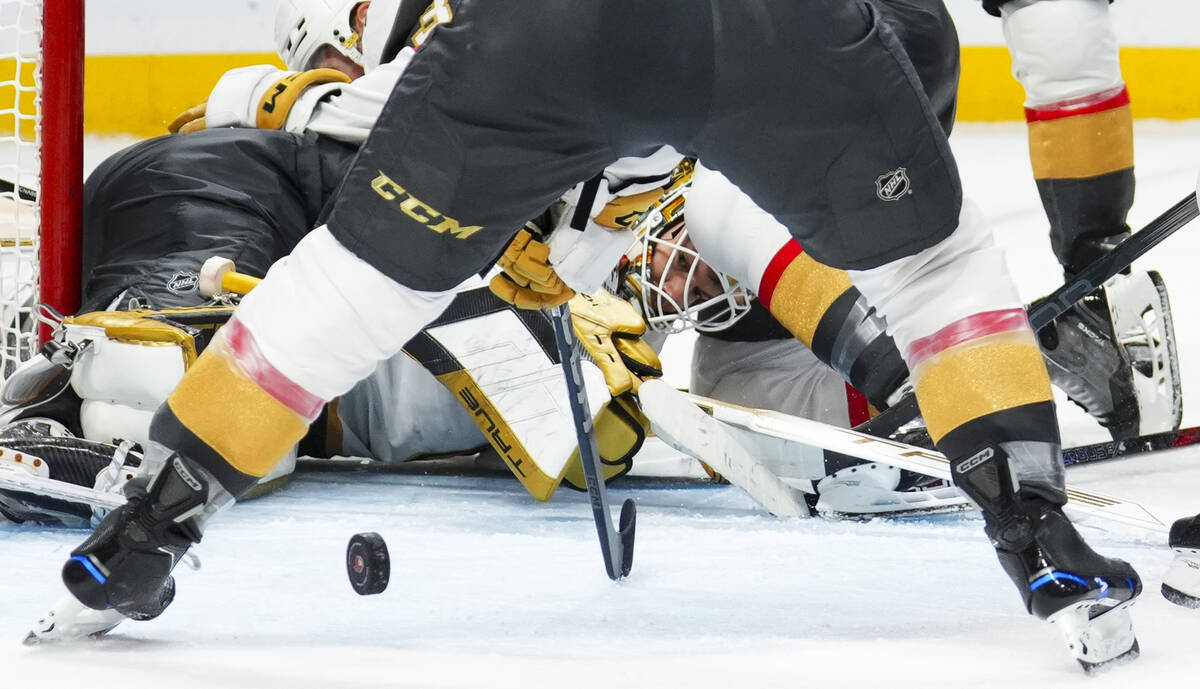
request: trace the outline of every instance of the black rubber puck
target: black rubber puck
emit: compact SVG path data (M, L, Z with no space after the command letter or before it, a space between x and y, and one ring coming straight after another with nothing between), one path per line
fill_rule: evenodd
M383 592L387 587L390 576L390 559L385 541L377 532L357 533L349 541L346 559L347 572L352 586L359 595L371 595Z

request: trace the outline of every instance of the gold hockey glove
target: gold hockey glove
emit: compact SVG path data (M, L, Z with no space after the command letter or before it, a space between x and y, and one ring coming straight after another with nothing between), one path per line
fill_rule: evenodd
M256 126L261 129L282 129L291 110L306 88L317 85L335 82L350 83L352 78L337 70L328 68L323 68L291 73L280 79L266 91L259 103L257 110Z
M170 134L184 133L190 133L202 130L206 128L206 122L205 117L206 113L207 101L187 109L175 118L167 127Z
M615 397L627 392L636 392L644 379L662 377L662 366L655 350L641 338L647 328L645 322L632 304L603 290L598 290L594 295L578 294L569 302L575 334L603 373L611 395Z
M630 394L611 398L601 409L595 418L594 429L603 467L603 477L606 483L629 472L632 467L633 456L640 450L649 430L649 423ZM579 452L576 448L567 462L562 482L577 490L586 491L587 487Z
M558 276L549 262L549 245L533 239L533 234L527 229L521 229L497 263L504 272L491 280L489 287L499 298L522 309L536 309L558 306L570 300L575 294Z

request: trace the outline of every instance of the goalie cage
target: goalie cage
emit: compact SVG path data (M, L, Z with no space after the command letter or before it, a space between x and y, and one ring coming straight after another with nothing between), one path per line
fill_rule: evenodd
M0 0L0 386L21 362L31 357L50 331L38 321L41 302L62 314L72 314L78 306L80 287L80 241L82 178L84 0Z

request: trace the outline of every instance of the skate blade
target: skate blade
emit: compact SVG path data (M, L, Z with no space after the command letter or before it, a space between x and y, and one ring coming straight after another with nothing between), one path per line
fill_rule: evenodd
M1096 601L1083 601L1046 619L1060 630L1069 650L1088 675L1115 665L1126 663L1139 655L1140 648L1135 635L1129 610L1135 599L1130 599L1094 617L1089 617L1091 609L1096 605Z
M1171 603L1187 608L1200 608L1200 571L1200 549L1175 546L1175 557L1162 579L1161 594Z
M1161 595L1168 601L1176 605L1187 608L1194 609L1200 608L1200 598L1187 594L1165 583L1161 585Z
M72 641L90 637L95 638L103 635L128 618L115 610L94 610L83 605L72 596L68 594L58 601L45 616L40 619L27 634L23 641L24 645Z

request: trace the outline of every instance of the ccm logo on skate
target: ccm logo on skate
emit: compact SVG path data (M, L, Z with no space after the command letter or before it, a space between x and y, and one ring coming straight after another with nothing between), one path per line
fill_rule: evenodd
M385 200L394 202L401 212L432 230L439 233L449 233L459 239L465 239L482 229L482 226L461 226L457 220L445 215L414 196L379 170L379 174L371 183L372 189Z
M981 465L987 462L994 456L994 452L992 448L985 448L984 450L969 458L957 466L955 470L957 473L964 474Z
M902 167L878 177L875 182L877 197L884 201L896 201L911 193L911 184L906 172L906 168Z
M191 474L177 455L172 462L173 466L181 480L196 492L202 491L202 487L198 480Z

